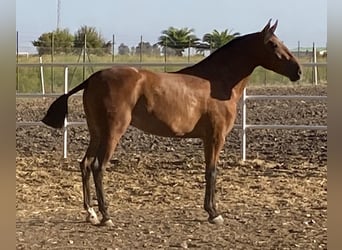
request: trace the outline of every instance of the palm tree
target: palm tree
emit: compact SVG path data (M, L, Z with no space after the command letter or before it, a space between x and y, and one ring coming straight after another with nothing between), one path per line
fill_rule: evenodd
M202 41L205 43L207 43L211 51L214 50L215 50L221 47L236 37L240 35L240 33L238 32L232 33L232 30L229 30L227 29L221 32L220 32L215 29L214 29L212 33L208 33L204 35Z
M182 52L183 53L185 48L187 48L195 46L200 39L196 37L193 33L195 29L183 28L178 29L173 27L169 27L169 29L162 31L162 36L159 37L159 41L158 44L162 46L165 52L166 48L171 48L175 50L177 56L182 56Z

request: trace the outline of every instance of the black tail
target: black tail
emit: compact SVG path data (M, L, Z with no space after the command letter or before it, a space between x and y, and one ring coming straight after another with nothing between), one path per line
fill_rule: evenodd
M43 119L42 120L43 123L49 126L57 129L58 128L62 128L64 124L64 120L68 112L68 97L81 90L87 87L88 83L88 79L82 83L71 90L66 94L63 95L59 97L52 103Z
M67 103L68 99L68 95L64 94L54 101L49 108L45 116L42 120L43 123L54 128L62 128L64 123L64 118L66 117L68 110Z

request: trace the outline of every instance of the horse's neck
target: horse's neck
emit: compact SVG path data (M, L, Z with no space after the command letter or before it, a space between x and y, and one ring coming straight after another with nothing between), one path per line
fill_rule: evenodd
M250 55L246 54L242 54L243 48L231 47L221 49L195 65L183 69L177 72L184 74L194 75L209 80L211 85L212 95L213 97L224 100L235 98L239 99L242 94L242 92L246 85L250 76L257 65L253 61Z
M194 75L209 80L213 86L212 85L212 90L216 90L219 99L229 99L234 94L238 99L242 94L242 92L246 85L250 75L258 64L255 62L253 57L245 51L250 51L250 48L244 49L243 44L235 44L235 46L229 46L223 47L202 61L190 67L177 71L180 73ZM223 91L225 95L222 95Z

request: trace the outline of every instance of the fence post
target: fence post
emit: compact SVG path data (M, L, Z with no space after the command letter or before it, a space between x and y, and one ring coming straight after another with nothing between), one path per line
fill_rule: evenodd
M85 31L84 35L84 39L83 52L83 75L82 73L83 77L83 82L85 79L85 65L84 65L86 60L86 56L87 50L86 52L87 48L87 36Z
M314 62L313 71L313 84L316 85L317 85L318 81L317 79L318 77L318 72L316 62L317 64L317 53L315 43L313 43L313 64Z
M190 63L190 49L191 43L191 39L189 36L188 47L188 56L187 60L188 58L188 63Z
M54 59L55 43L55 39L54 32L52 32L51 37L52 35L51 40L51 63L54 63ZM55 92L54 91L54 68L52 64L51 69L51 93Z
M66 159L67 157L67 122L67 115L64 120L63 131L63 158ZM65 80L64 83L64 93L66 94L68 91L68 66L65 66L64 73Z
M300 56L300 41L298 41L297 55L298 59Z
M18 46L19 38L19 33L17 30L16 35L16 61L18 65L19 62L19 44ZM19 92L19 68L17 64L16 67L16 92Z
M43 65L42 56L40 56L39 59L39 63L41 64L40 69L41 81L41 85L42 93L44 96L45 92L45 88L44 77L44 72Z
M115 54L114 56L115 50L115 46L114 48L115 44L115 36L113 33L112 38L112 60L113 64L115 60Z
M167 70L166 66L167 60L167 39L165 39L164 46L164 72L168 71Z
M140 42L139 57L139 61L141 65L142 62L142 51L143 41L143 37L141 34L140 38Z
M241 142L242 140L241 147L242 157L242 161L245 161L246 159L246 88L244 88L242 98L242 135Z

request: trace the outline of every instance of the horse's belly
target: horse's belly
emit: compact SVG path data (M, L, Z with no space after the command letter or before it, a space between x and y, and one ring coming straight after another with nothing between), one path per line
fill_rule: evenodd
M159 109L148 109L146 105L140 103L135 106L133 110L132 115L131 125L146 132L157 135L161 136L174 137L185 137L192 133L199 119L198 114L197 116L191 113L185 114L182 112L178 112L174 110L168 112L166 107L159 107Z
M169 123L159 119L155 116L152 114L148 114L143 116L139 115L134 115L132 116L131 125L145 132L161 136L172 137L187 137L192 133L194 129L196 124L190 125L189 124L185 125L174 123L169 124Z

